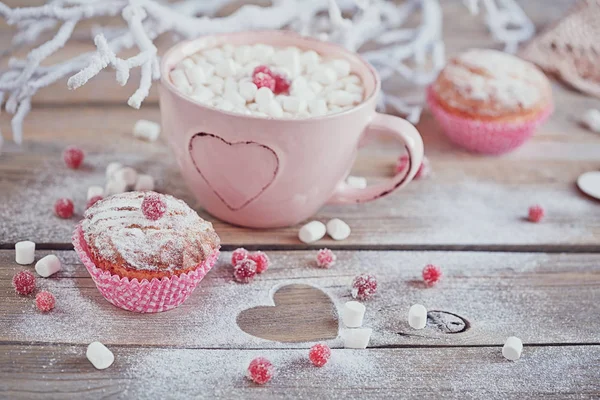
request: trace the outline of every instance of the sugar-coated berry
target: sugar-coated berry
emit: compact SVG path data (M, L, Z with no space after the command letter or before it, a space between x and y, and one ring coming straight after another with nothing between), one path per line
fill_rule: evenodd
M428 264L430 265L425 266L422 272L423 279L428 286L432 286L439 281L442 275L442 271L441 270L438 266L432 264Z
M160 194L153 192L148 192L144 197L141 205L141 209L143 214L147 219L155 221L161 218L165 213L167 209L167 205Z
M47 291L40 291L36 296L35 302L38 309L43 312L47 312L51 310L55 307L56 300L53 294Z
M324 366L327 363L331 356L331 350L327 345L323 344L317 344L312 346L309 352L309 359L315 366L320 367Z
M35 277L31 272L27 271L21 271L13 276L12 283L15 290L18 294L23 295L27 295L33 292L36 288Z
M264 65L260 65L256 67L255 67L253 71L253 77L259 73L263 73L269 75L273 75L272 71L271 70L268 66Z
M249 253L246 249L242 248L237 248L239 249L234 250L232 254L231 261L231 265L236 266L239 262L248 258Z
M257 384L261 385L266 383L270 381L274 374L274 367L272 363L267 359L263 357L258 357L251 361L248 367L248 378Z
M74 205L71 199L65 198L61 198L56 201L54 207L55 214L59 217L64 219L71 218L74 212Z
M256 273L260 274L268 269L270 265L270 259L264 252L258 251L249 255L248 258L256 263Z
M103 199L103 196L92 196L87 202L86 206L86 210L91 207L97 202Z
M257 264L252 260L248 259L244 259L234 266L234 277L237 282L243 283L247 283L251 282L254 278L257 272Z
M324 248L318 251L316 258L317 264L318 267L323 268L330 268L335 263L336 259L336 255L329 249Z
M266 87L273 91L275 90L275 86L276 82L274 77L273 76L260 72L253 76L253 82L257 87L259 89L262 87Z
M285 76L281 74L274 74L273 77L275 80L275 84L274 93L277 94L287 94L289 91L291 84L290 80Z
M70 169L75 169L79 168L83 161L85 156L83 150L75 146L68 146L63 152L63 159L67 167L72 168Z
M378 284L376 279L373 275L367 274L363 274L354 278L352 285L352 292L351 290L352 297L361 300L367 300L374 296L377 291Z
M536 222L534 223L540 222L543 218L545 214L545 212L541 205L534 205L529 208L528 219L532 222Z
M426 178L430 173L429 161L425 156L419 168L419 169L415 175L414 179ZM395 170L395 173L398 174L406 170L408 166L409 162L409 155L404 155L398 158Z

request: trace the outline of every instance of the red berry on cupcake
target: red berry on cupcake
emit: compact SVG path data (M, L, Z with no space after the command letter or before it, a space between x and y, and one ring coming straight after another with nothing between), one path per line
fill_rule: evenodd
M142 212L147 219L155 221L160 219L165 213L167 209L167 205L160 194L153 192L148 192L144 197L141 207Z

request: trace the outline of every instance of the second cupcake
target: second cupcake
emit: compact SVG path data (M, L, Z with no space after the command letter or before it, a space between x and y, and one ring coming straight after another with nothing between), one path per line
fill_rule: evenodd
M114 305L131 311L142 312L159 312L175 308L186 300L218 258L220 241L210 222L205 221L182 201L171 196L150 192L129 192L112 196L97 202L85 212L83 219L74 232L73 243L80 258L90 273L96 285L104 297Z
M444 132L452 141L469 150L489 154L500 154L513 150L522 144L532 135L539 124L546 120L553 110L552 93L550 83L544 74L534 65L509 54L493 50L472 49L450 60L428 91L427 101L429 106Z

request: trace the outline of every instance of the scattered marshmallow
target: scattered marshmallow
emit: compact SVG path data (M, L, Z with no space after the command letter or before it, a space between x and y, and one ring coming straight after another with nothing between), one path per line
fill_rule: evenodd
M91 186L88 188L87 195L87 200L90 200L91 198L99 196L102 197L104 196L104 188L100 186Z
M421 329L425 328L427 321L427 310L423 305L419 304L415 304L410 307L408 315L408 322L410 326L414 329Z
M587 126L590 130L596 133L600 133L600 110L594 109L590 109L583 115L582 120L583 124Z
M127 186L132 186L136 183L137 179L137 175L138 175L136 170L130 167L125 167L115 172L115 173L112 178L114 180L120 180L125 182Z
M152 176L143 174L138 174L136 184L135 182L134 190L138 191L147 190L154 190L154 180Z
M15 244L15 260L17 264L24 265L28 265L33 263L35 258L35 250L36 244L31 241L20 241Z
M311 243L319 240L323 238L326 232L326 226L322 222L318 221L312 221L302 226L299 232L299 238L302 242L307 243Z
M355 301L350 301L345 303L342 312L342 319L345 326L351 328L357 328L362 326L364 316L366 308L364 305L359 302Z
M86 352L86 356L96 369L101 370L105 369L109 367L113 364L114 360L114 355L106 346L99 342L96 341L89 344Z
M367 182L366 178L357 176L348 176L346 180L346 183L350 186L354 188L361 189L363 189L367 187Z
M355 329L346 329L343 333L344 347L354 349L366 349L369 343L372 332L372 328L357 328Z
M502 349L502 355L507 359L511 361L515 361L519 359L521 355L523 347L522 341L518 337L510 336L506 341Z
M150 141L156 141L160 135L161 129L159 124L155 122L147 120L141 119L136 122L133 129L133 133L134 137L145 140Z
M123 168L123 165L121 163L117 162L113 162L109 164L106 169L106 177L107 179L111 179L115 172L116 172L122 168Z
M350 235L351 231L349 225L340 219L335 218L328 221L326 228L327 233L332 239L337 240L344 240Z
M105 195L107 196L111 196L111 195L123 193L127 191L127 184L124 180L120 179L109 179L106 184L105 189Z
M44 257L38 261L35 265L35 271L42 277L46 278L54 274L62 269L62 265L61 262L56 255L51 254Z

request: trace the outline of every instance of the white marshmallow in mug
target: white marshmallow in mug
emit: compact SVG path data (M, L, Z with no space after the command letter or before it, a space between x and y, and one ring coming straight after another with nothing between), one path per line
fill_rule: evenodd
M180 69L175 69L170 72L170 76L171 80L176 87L182 92L186 94L191 92L192 88L184 71Z
M248 102L253 101L256 95L256 93L258 89L257 87L253 82L249 81L242 81L239 85L239 92L242 97Z
M35 250L36 244L31 241L20 241L15 244L15 263L22 265L27 265L32 264L35 258Z
M201 66L195 65L192 67L186 68L185 73L188 80L190 84L194 87L205 84L208 78L204 70Z
M46 278L58 272L63 268L61 262L55 254L51 254L44 257L38 261L35 265L35 271L42 277Z
M322 222L318 221L312 221L302 226L299 232L299 238L302 242L307 243L311 243L319 240L324 237L326 231L326 227Z
M326 101L323 99L314 99L316 100L309 101L308 104L308 108L311 114L312 115L317 116L321 116L327 114L328 109Z
M301 97L291 96L285 96L283 100L282 104L285 111L297 113L304 112L307 110L307 101Z

